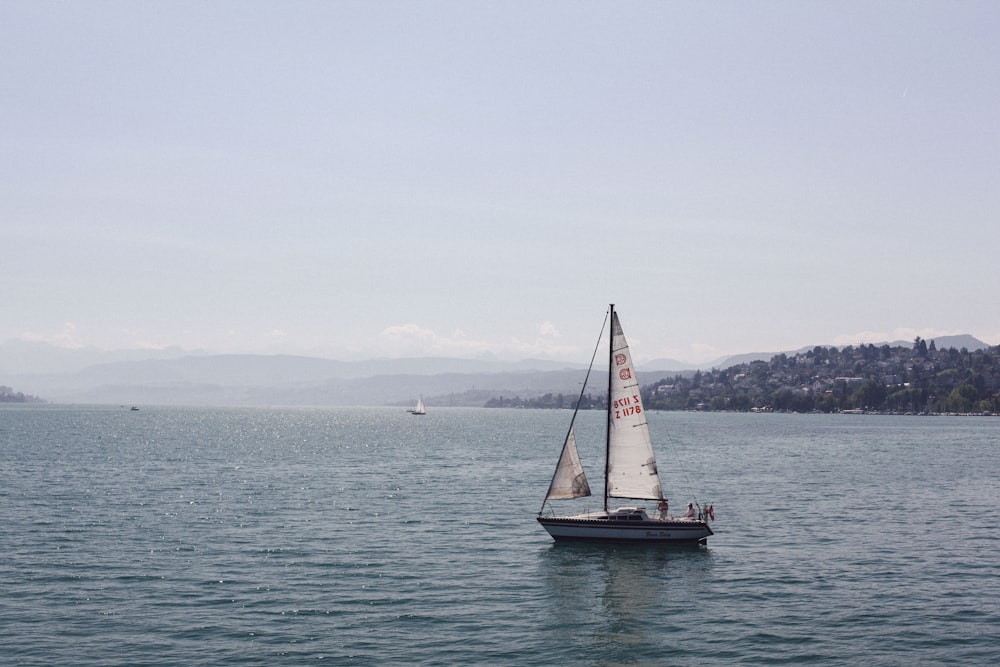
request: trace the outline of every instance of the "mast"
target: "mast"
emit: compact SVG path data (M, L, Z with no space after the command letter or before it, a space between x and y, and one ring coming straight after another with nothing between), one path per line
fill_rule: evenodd
M610 439L612 424L612 376L613 368L615 319L614 310L614 304L609 304L609 318L611 322L611 326L609 332L609 342L608 385L607 398L608 402L606 416L606 448L605 465L604 512L608 511L609 476L610 456Z

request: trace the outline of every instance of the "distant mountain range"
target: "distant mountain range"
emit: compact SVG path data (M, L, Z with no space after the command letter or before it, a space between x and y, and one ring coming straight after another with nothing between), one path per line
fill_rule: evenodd
M423 395L430 409L435 405L480 405L495 396L537 396L545 393L577 395L583 378L584 365L533 359L516 362L445 358L376 359L352 362L291 355L220 355L194 354L175 348L155 351L135 350L112 352L91 348L67 349L40 343L10 341L0 344L0 383L56 403L223 405L407 405ZM776 352L731 355L699 366L668 359L657 359L640 363L640 381L648 384L664 377L770 359ZM937 337L934 342L939 349L953 347L974 350L990 347L971 335ZM910 347L913 341L896 341L888 345ZM809 351L812 346L785 354Z

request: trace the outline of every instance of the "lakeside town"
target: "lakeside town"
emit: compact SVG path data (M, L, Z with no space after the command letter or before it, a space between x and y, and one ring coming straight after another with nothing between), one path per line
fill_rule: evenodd
M910 347L869 344L839 348L818 346L810 350L792 355L778 353L768 361L754 361L725 368L677 374L642 386L643 400L647 409L664 410L855 413L925 414L1000 414L1000 345L974 351L952 348L938 349L933 340L929 342L918 337ZM572 408L576 396L547 394L533 399L508 398L490 399L486 407L529 407ZM585 409L603 407L605 395L587 394L580 406Z

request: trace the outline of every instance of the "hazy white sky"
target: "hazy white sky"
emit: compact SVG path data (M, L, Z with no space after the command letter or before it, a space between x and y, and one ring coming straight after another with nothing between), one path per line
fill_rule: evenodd
M416 355L589 358L608 302L616 302L636 356L701 361L732 353L970 333L993 345L1000 343L1000 282L997 271L1000 204L1000 2L973 2L52 2L3 0L0 11L0 341L17 338L112 349L171 346L226 352L287 352L340 358Z

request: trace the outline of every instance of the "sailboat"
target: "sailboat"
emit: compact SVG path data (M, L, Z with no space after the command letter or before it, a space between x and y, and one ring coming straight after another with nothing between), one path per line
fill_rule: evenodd
M418 400L417 404L415 408L409 411L412 415L425 415L426 411L422 396Z
M675 517L668 513L667 499L662 490L638 383L627 342L613 304L608 309L611 325L609 341L609 374L603 509L572 515L558 515L544 512L551 501L591 496L591 490L578 454L573 426L580 404L574 412L558 463L537 520L556 541L581 541L682 544L705 544L708 537L714 534L708 524L708 517L714 518L714 507L691 503L685 516ZM609 509L610 498L657 501L659 513L652 517L643 506L626 506ZM598 354L596 348L589 368ZM587 389L585 380L581 398Z

